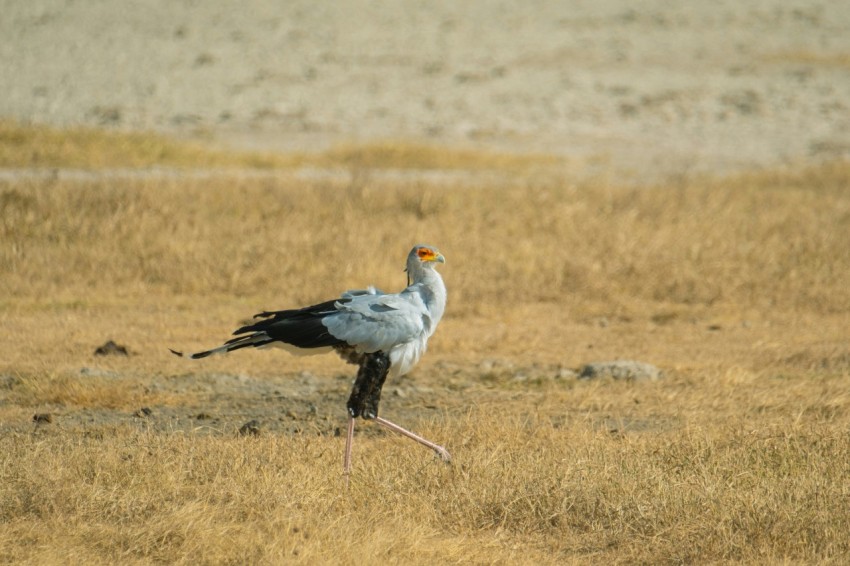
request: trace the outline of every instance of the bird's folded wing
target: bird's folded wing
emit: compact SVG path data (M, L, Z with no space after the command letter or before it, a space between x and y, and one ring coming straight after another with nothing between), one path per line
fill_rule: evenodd
M349 299L361 296L368 295L384 295L385 293L373 286L370 286L366 289L356 289L348 290L342 293L341 296L342 299Z
M409 342L421 336L426 326L429 315L427 308L418 296L407 294L372 295L366 294L335 303L338 312L323 319L322 323L327 327L331 335L352 345L362 352L389 351L392 347Z

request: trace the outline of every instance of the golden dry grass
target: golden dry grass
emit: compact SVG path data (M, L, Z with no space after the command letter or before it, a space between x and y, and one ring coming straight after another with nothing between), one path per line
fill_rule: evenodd
M233 155L186 143L180 143L160 135L135 132L108 132L82 127L65 130L58 130L42 125L24 125L8 120L0 120L0 166L25 168L46 167L64 167L97 169L107 167L123 168L159 166L272 166L291 162L281 157L276 160L264 161L264 156Z
M0 378L0 561L32 563L350 563L375 560L397 563L560 563L845 562L850 554L850 393L850 337L848 331L850 252L850 165L844 163L640 188L573 182L534 162L480 157L510 180L496 188L460 182L427 183L415 173L389 181L353 173L348 180L297 180L285 172L255 180L241 176L63 180L24 177L0 182L0 313ZM443 271L450 291L449 313L415 374L387 386L383 414L447 445L456 460L447 467L413 444L361 425L350 491L341 489L341 440L330 432L343 423L348 368L330 357L294 358L280 352L249 352L192 364L168 355L166 348L214 346L239 321L257 311L324 299L343 289L373 283L390 291L402 286L401 259L417 240L438 244L449 260ZM636 358L659 365L667 375L657 382L576 381L560 369L611 358ZM234 430L262 404L267 383L294 413L256 437L239 437ZM417 156L416 146L406 146L382 161L402 170L467 158ZM202 410L228 415L219 427L179 425L166 417ZM93 358L92 350L109 337L130 346L130 357ZM55 423L36 426L29 421L35 412L53 412ZM82 160L108 167L125 164L95 155ZM154 409L150 419L131 416L142 405ZM380 167L359 156L351 169Z
M298 167L343 167L357 170L382 169L407 169L470 170L497 169L501 171L523 172L531 168L562 165L565 159L544 155L528 153L517 155L501 152L459 149L389 140L364 144L337 143L327 150L319 152L290 153L225 151L208 147L200 142L178 141L159 134L144 132L106 131L85 127L60 130L42 125L26 125L0 118L0 167L29 168L81 168L86 169L163 167L188 168L223 168L290 169Z
M846 477L850 470L847 434L826 423L767 428L735 422L691 427L668 433L614 435L589 429L578 417L555 426L549 418L516 415L509 409L505 418L478 409L445 420L443 425L425 427L428 434L452 438L456 464L447 467L394 440L369 441L370 456L360 460L349 492L343 491L339 476L339 438L267 436L254 439L153 434L133 427L93 429L80 434L14 434L3 438L4 452L15 456L14 465L4 465L1 545L4 560L39 562L138 562L227 563L304 561L354 564L366 558L404 563L465 562L561 563L570 561L661 562L836 560L846 557L848 520ZM559 409L543 402L543 410Z

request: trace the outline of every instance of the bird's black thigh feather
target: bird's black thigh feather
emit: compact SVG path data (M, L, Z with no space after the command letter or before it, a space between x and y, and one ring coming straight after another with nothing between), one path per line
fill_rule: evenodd
M359 367L358 373L347 404L349 414L353 417L361 417L365 419L372 419L377 417L382 387L386 379L390 366L390 361L388 355L379 351L365 356Z

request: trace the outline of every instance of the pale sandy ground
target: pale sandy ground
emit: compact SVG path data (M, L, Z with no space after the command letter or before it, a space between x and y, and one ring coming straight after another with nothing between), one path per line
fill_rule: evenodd
M662 173L717 172L850 155L850 2L834 0L665 1L581 0L570 2L500 2L441 0L402 2L359 0L334 3L264 0L233 2L153 0L146 1L0 0L0 116L56 125L83 124L205 135L233 147L319 149L340 141L401 139L559 153L575 157L578 163L639 179Z

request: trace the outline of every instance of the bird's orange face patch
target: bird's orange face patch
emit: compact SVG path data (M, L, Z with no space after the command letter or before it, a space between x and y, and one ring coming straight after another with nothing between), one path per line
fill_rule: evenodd
M423 247L417 250L417 254L420 260L425 261L432 261L435 259L436 255L432 249Z
M416 255L420 262L424 262L445 263L445 259L439 251L435 248L427 247L424 246L415 248Z

